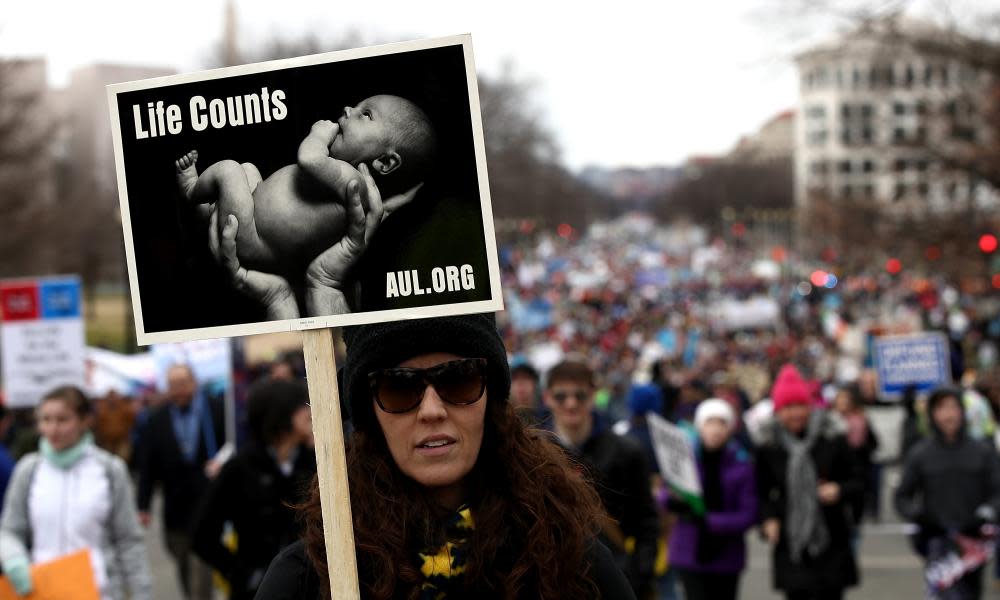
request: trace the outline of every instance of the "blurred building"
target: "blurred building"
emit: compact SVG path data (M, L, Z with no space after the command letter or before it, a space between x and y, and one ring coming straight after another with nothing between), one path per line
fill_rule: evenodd
M58 181L60 197L66 206L78 211L80 235L91 242L79 250L88 254L83 260L83 275L91 282L122 281L124 265L123 245L111 126L106 90L106 85L174 74L175 70L146 66L107 64L93 64L73 70L67 87L51 91L54 120L57 126L54 138L53 158L60 174Z
M775 160L791 160L795 150L795 110L785 110L772 117L755 133L741 138L728 156L728 160L755 162L765 162Z
M966 173L949 169L932 157L948 152L956 144L983 143L986 130L979 108L985 100L986 76L959 60L945 59L941 53L930 54L918 40L953 40L955 35L923 22L892 17L865 24L840 38L808 50L796 58L800 79L800 96L795 129L795 201L800 208L817 199L871 200L896 214L921 215L930 212L957 210L973 206L982 208L996 201L995 192Z
M662 197L677 181L683 171L675 167L658 167L638 168L634 167L616 168L609 168L597 166L590 166L583 169L580 174L580 179L590 186L610 195L614 200L642 200Z

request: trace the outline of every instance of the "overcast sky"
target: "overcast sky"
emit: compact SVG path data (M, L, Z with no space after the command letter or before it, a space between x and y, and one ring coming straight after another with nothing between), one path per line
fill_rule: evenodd
M831 18L787 22L774 8L783 0L750 0L682 2L616 0L596 3L507 0L503 2L381 0L377 2L310 2L303 0L237 1L241 45L250 50L277 35L289 37L304 33L334 38L355 29L368 39L397 40L472 32L479 71L494 74L509 60L520 75L537 82L534 105L524 110L541 110L558 139L566 164L575 169L592 163L609 166L678 164L691 155L721 153L780 111L794 106L798 90L790 53L842 26ZM47 56L51 82L64 84L74 66L100 61L145 64L189 71L205 68L222 31L225 0L177 0L155 3L126 0L104 0L95 3L40 0L16 2L5 0L0 17L0 56ZM1000 1L923 0L936 5L958 5L956 12L970 12L968 7L1000 9Z

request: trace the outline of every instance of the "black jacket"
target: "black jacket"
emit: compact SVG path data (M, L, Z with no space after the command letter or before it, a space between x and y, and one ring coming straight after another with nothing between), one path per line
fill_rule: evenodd
M787 530L785 521L787 492L786 485L788 454L777 437L780 425L776 420L764 426L756 454L756 469L760 517L763 522L774 517L781 522L781 537L773 552L772 568L773 584L776 589L793 592L843 589L858 584L859 574L850 543L852 523L850 506L863 494L864 474L861 466L847 443L843 421L824 410L821 434L810 451L817 477L821 481L838 483L840 490L839 501L829 506L820 504L821 510L830 538L827 549L817 557L804 556L798 564L792 561L785 534Z
M195 461L191 464L184 460L174 432L169 406L161 406L154 411L142 428L137 449L139 474L137 502L139 511L149 511L153 493L156 486L161 483L164 499L163 512L164 527L168 531L187 532L199 503L206 491L209 483L204 473L204 465L211 458L206 451L204 436L200 435ZM222 401L218 399L209 399L209 403L217 446L221 446L225 442L224 409Z
M907 457L901 482L894 497L897 512L906 520L920 524L923 536L935 536L949 531L974 533L980 523L975 513L980 506L989 505L1000 515L1000 459L991 444L970 439L962 429L955 441L947 442L932 424L933 435L919 442Z
M315 453L312 449L300 447L290 475L285 476L266 449L253 443L227 463L211 486L194 521L193 550L207 563L222 574L230 583L230 598L238 600L251 599L269 564L278 552L298 539L300 531L295 512L290 506L305 501L309 485L316 471ZM225 522L232 522L238 541L235 555L220 542Z
M595 431L579 450L568 449L569 453L586 467L609 515L619 524L622 535L635 539L635 551L627 558L614 541L605 536L604 541L613 552L638 594L644 594L652 583L658 540L660 533L660 520L651 494L650 473L642 447L635 439L618 435L608 428L603 428L603 420L595 419Z
M303 542L299 541L283 550L271 564L256 596L257 600L316 600L319 596L319 578L306 556ZM599 596L593 600L635 600L635 596L625 577L615 564L613 557L607 548L596 540L588 552L587 559L590 565L590 574L599 591ZM492 598L487 595L478 595L476 599L485 600Z

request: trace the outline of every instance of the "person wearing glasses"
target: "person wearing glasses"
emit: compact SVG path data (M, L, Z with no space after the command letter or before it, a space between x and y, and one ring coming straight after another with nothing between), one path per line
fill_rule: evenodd
M655 584L654 571L660 527L659 518L650 489L650 471L641 446L633 439L616 434L604 417L594 412L595 373L585 363L574 360L563 360L548 372L544 401L552 414L551 428L558 441L572 458L579 461L596 483L604 506L614 522L603 527L602 537L614 553L638 597L645 598L654 593Z
M546 438L529 433L509 402L510 373L506 352L492 314L398 321L344 329L347 352L341 379L355 429L348 440L347 461L361 597L377 599L546 598L634 598L627 581L596 534L606 518L597 493L572 466L558 446ZM304 506L304 540L285 548L273 561L256 596L270 600L330 598L318 485L314 480L311 497Z

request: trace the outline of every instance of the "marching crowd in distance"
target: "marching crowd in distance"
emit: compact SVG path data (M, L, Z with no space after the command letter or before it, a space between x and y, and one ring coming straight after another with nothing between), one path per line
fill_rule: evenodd
M647 224L625 219L570 242L556 237L527 238L500 247L507 309L504 313L372 325L346 330L341 395L350 418L348 459L359 575L363 597L454 598L474 597L737 598L748 557L747 535L759 536L769 547L773 588L789 599L835 599L862 582L859 554L864 519L881 519L882 492L889 492L899 519L915 524L912 545L930 568L973 542L990 545L1000 509L1000 464L994 439L1000 414L997 355L1000 321L989 294L958 290L946 281L863 273L820 291L797 279L750 276L752 259L737 247L705 253L703 240L675 249L657 235L637 235ZM165 389L148 405L113 395L92 401L74 387L53 389L33 411L1 418L0 484L5 486L0 526L0 567L21 596L33 590L31 565L87 548L101 599L155 598L143 530L158 521L185 598L213 598L213 570L225 580L228 598L329 598L308 398L301 361L280 360L237 393L241 427L237 452L226 457L223 403L203 390L189 364L170 367ZM940 330L949 343L952 386L883 398L871 361L871 341L877 334ZM647 414L654 413L688 432L702 493L695 499L669 484L658 462ZM979 598L983 592L983 562L951 576L938 598ZM902 413L898 440L880 436L872 416L888 408ZM893 447L902 473L898 489L885 490L883 449ZM154 491L162 493L162 514L152 516ZM774 298L777 313L754 298Z

